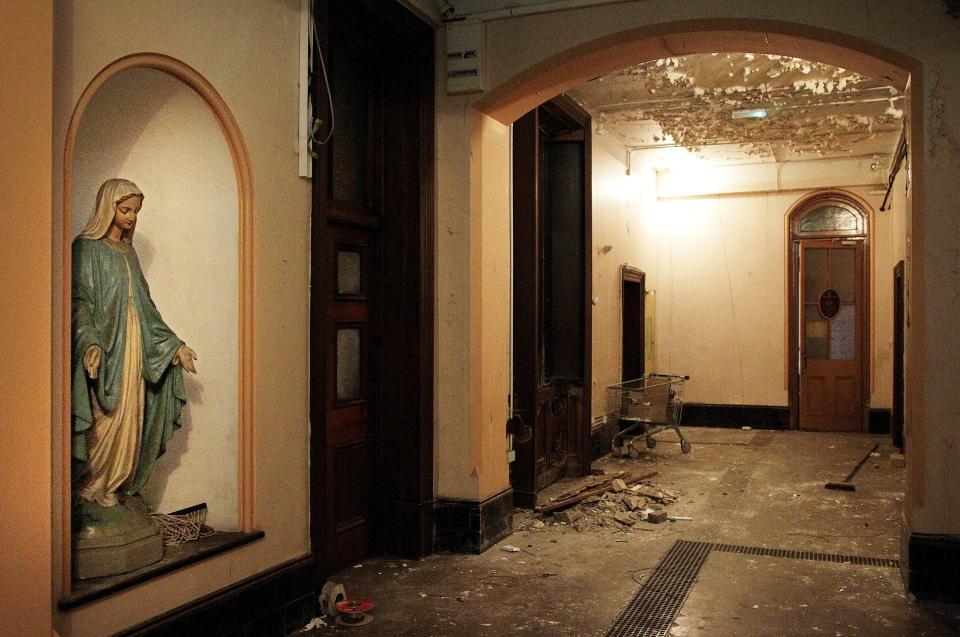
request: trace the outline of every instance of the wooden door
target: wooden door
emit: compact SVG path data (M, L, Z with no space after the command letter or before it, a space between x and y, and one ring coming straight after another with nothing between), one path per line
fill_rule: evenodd
M514 124L514 311L513 334L514 413L533 428L529 440L515 440L516 459L510 468L515 504L528 508L536 505L536 493L564 475L581 475L589 470L590 338L590 173L589 116L567 98L559 98L533 110Z
M645 325L646 321L645 310L645 274L641 271L624 265L621 270L622 288L622 367L621 381L627 381L641 377L645 371L645 360L646 356L645 347L646 342Z
M374 381L371 352L378 348L370 315L370 306L375 291L370 271L376 272L375 236L371 230L331 224L328 227L327 344L328 351L325 396L326 427L325 478L328 514L326 522L327 562L335 569L362 560L367 552L370 483L371 479L369 442L370 434L371 399L376 397L378 389Z
M434 42L434 30L398 3L358 0L347 3L322 0L315 2L317 37L324 60L315 59L312 82L313 104L321 126L316 135L311 232L311 547L321 571L327 575L376 552L418 558L433 550L433 254ZM385 419L383 405L390 407L390 417Z
M800 266L799 299L800 350L800 429L820 431L861 431L865 420L864 397L864 346L865 340L863 315L866 310L863 291L864 262L862 241L839 239L811 239L799 241Z

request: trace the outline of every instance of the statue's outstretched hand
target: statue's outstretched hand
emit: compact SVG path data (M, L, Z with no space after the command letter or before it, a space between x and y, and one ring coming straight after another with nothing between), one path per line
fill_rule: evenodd
M83 361L86 372L91 379L97 379L98 371L100 365L102 352L100 347L92 344L85 352Z
M196 352L184 344L182 344L178 350L175 356L174 362L180 364L184 370L196 374L196 368L194 362L198 358Z

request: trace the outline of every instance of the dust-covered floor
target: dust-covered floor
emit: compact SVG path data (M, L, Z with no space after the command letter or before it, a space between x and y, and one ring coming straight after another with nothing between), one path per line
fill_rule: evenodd
M347 628L320 625L304 634L319 636L336 632L390 636L604 635L676 540L882 558L898 558L904 469L891 466L887 439L858 434L726 430L684 427L694 451L684 455L671 432L659 433L660 444L635 459L605 457L593 465L608 472L659 473L641 486L585 500L568 524L520 509L514 514L514 533L482 555L437 554L421 561L371 558L329 578L343 585L348 596L373 600L373 622L366 626ZM667 635L681 636L856 635L921 636L960 635L960 606L916 602L905 594L897 568L713 551L702 565ZM826 490L826 481L840 481L875 441L881 446L854 478L855 492ZM587 478L559 482L541 494L541 502L594 479ZM660 508L676 520L655 524L642 519Z

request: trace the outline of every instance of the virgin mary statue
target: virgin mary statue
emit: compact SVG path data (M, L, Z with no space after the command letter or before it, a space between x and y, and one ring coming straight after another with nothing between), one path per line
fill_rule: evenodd
M108 509L143 489L158 457L164 453L166 442L180 425L180 413L186 399L181 370L195 372L195 353L167 326L154 304L131 241L144 195L132 181L111 178L100 187L92 216L72 246L72 444L74 495L81 505L95 504Z

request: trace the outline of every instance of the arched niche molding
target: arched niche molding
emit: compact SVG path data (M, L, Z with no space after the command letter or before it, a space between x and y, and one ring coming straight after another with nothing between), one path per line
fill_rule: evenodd
M69 593L70 587L71 532L69 527L71 502L70 466L71 460L70 352L71 344L70 281L75 158L83 117L98 93L109 80L126 71L148 69L159 71L182 83L196 95L217 124L229 152L236 181L237 211L237 375L237 522L240 531L251 532L254 525L254 495L253 366L254 344L253 314L254 306L254 247L253 225L254 203L252 164L240 128L226 103L213 86L202 74L180 60L158 53L137 53L119 59L106 66L91 80L78 99L70 120L63 152L63 214L61 248L64 277L60 347L63 364L60 373L63 400L61 406L62 545L64 568L63 594Z
M802 24L762 19L691 19L647 25L617 32L573 47L529 66L522 60L512 60L521 70L476 101L469 125L469 169L463 180L469 184L469 241L468 342L472 354L468 376L478 380L471 394L469 417L470 427L482 428L484 422L501 422L504 417L501 397L508 394L506 375L485 374L485 370L509 368L507 338L503 335L510 320L503 311L495 316L490 307L508 307L505 290L509 290L508 249L504 237L509 236L509 126L525 113L566 90L598 76L636 64L666 57L703 53L755 52L799 57L830 64L880 78L909 93L905 126L910 147L909 166L912 182L909 194L911 253L924 253L923 166L924 148L923 129L924 95L922 66L920 61L877 43L837 31ZM924 389L919 371L924 368L923 347L908 347L907 408L915 431L923 431ZM912 317L911 343L924 343L924 304L922 294L911 294L907 309ZM908 477L907 500L918 505L923 503L923 471L917 470ZM913 290L923 290L925 281L923 259L908 259L908 279ZM918 444L913 450L912 467L923 467L923 453ZM507 475L498 464L487 475Z

